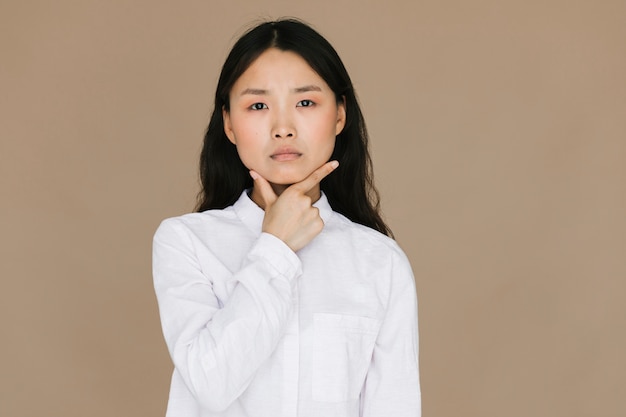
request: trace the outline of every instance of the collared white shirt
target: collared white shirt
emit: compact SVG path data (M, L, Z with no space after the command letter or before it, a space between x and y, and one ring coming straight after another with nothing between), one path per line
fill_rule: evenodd
M372 229L354 223L332 210L324 194L315 204L324 222L324 229L307 246L295 253L279 239L261 231L264 212L244 192L235 204L225 209L189 214L163 221L155 234L153 250L153 273L164 336L175 367L172 377L167 417L330 417L419 416L421 405L418 364L417 305L413 275L407 258L393 240Z

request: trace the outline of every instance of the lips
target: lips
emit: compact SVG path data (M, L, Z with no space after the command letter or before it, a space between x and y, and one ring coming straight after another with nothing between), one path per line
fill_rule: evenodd
M291 161L299 158L303 154L294 148L280 148L270 155L270 158L276 161Z

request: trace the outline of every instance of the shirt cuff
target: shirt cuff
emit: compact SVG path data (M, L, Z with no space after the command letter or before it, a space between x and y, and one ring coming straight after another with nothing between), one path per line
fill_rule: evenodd
M280 275L291 279L302 274L302 270L301 261L297 255L282 240L271 234L263 232L259 237L249 254L249 259L263 259Z

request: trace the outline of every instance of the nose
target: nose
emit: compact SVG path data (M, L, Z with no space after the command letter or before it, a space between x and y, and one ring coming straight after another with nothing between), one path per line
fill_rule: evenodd
M296 130L294 125L291 121L291 118L284 114L278 117L275 121L272 130L272 137L275 139L279 139L294 138L296 135Z
M287 128L279 128L274 130L273 136L275 139L288 138L293 138L294 134L292 130Z

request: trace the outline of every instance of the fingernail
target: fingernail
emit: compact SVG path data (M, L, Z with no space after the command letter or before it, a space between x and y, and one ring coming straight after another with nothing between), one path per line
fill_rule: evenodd
M335 160L336 161L331 161L331 163L330 163L332 168L334 169L338 167L339 166L339 162Z
M254 179L252 180L256 180L260 177L259 176L256 172L252 171L250 171L250 176Z

